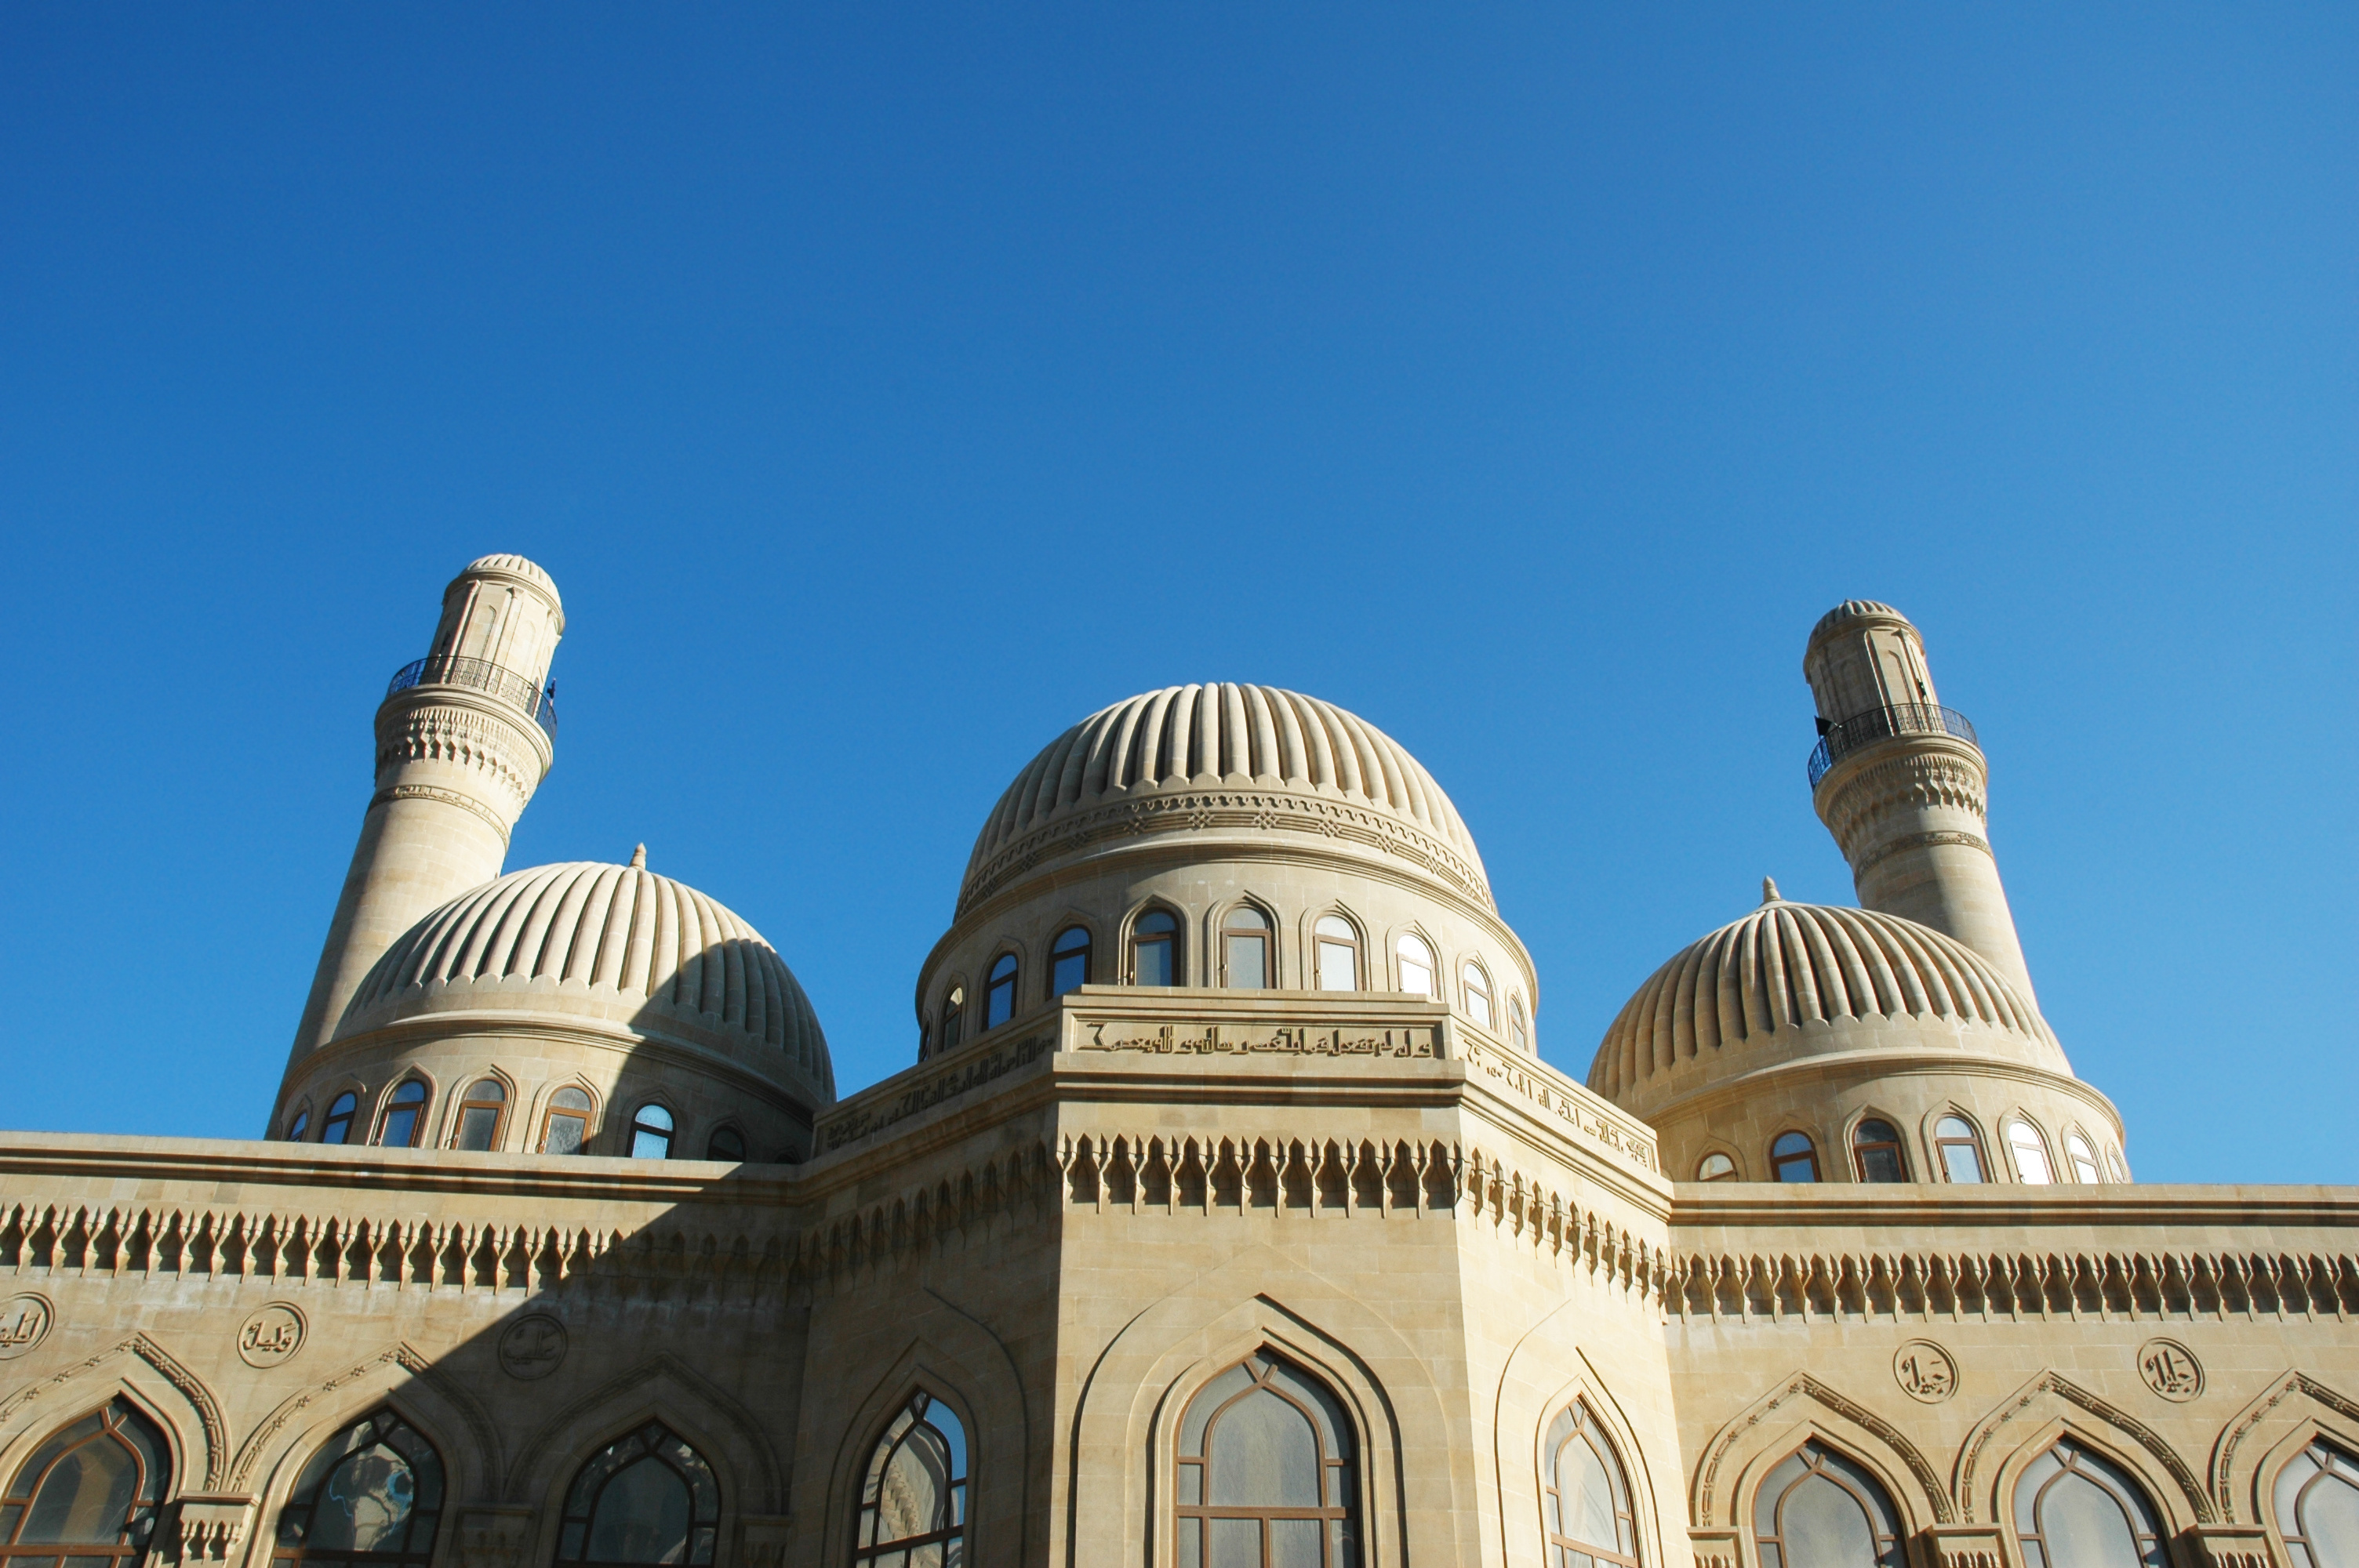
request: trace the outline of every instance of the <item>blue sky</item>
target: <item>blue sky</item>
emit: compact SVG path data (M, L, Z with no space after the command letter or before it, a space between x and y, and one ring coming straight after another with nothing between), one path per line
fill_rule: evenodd
M1809 806L1804 636L1842 597L1889 599L1923 627L1944 698L1973 716L1992 760L1995 839L2043 1004L2081 1072L2120 1103L2144 1180L2355 1181L2354 403L2359 403L2359 15L2342 7L1422 8L89 7L20 4L0 12L0 534L9 593L3 1126L248 1137L261 1129L369 789L369 718L388 673L424 649L443 581L477 554L528 553L566 594L560 761L516 833L510 865L629 854L709 891L766 932L812 993L849 1089L910 1060L915 968L945 924L973 836L1006 781L1066 724L1136 689L1224 677L1307 689L1363 714L1413 750L1458 801L1539 972L1543 1054L1578 1076L1621 1001L1677 947L1751 908L1765 873L1796 898L1850 903L1849 875Z

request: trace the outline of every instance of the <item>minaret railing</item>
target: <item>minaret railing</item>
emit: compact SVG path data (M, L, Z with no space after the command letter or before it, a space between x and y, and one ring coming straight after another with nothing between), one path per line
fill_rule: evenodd
M454 685L485 692L515 704L532 716L553 742L557 732L557 717L552 685L543 689L517 672L488 661L453 655L422 657L401 667L393 676L386 690L386 697L422 685Z
M1910 704L1875 708L1827 726L1808 761L1808 777L1813 789L1836 762L1865 746L1883 740L1909 735L1948 735L1979 747L1975 730L1964 715L1945 706Z

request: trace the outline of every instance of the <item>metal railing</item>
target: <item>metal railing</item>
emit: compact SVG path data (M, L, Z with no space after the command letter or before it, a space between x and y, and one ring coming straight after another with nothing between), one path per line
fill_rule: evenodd
M1919 734L1947 734L1979 747L1974 729L1962 714L1947 707L1911 704L1871 709L1828 727L1808 760L1809 783L1813 789L1830 769L1847 755L1878 741L1901 736Z
M417 659L397 670L388 686L386 696L423 685L453 685L485 692L515 704L534 718L553 742L558 728L553 682L545 690L514 671L486 660L444 655Z

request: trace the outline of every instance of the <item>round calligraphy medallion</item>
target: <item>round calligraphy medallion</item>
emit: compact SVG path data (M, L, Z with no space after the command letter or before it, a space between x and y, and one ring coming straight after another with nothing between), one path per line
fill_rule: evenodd
M1930 1405L1949 1399L1957 1390L1959 1378L1955 1361L1947 1350L1931 1340L1919 1338L1905 1342L1895 1354L1894 1372L1900 1388L1913 1399Z
M535 1312L518 1318L508 1325L500 1337L497 1351L502 1369L520 1380L535 1380L554 1371L565 1357L570 1339L561 1322L548 1314Z
M2198 1398L2204 1389L2204 1375L2201 1364L2190 1350L2173 1340L2159 1338L2147 1342L2136 1353L2136 1366L2141 1377L2152 1391L2169 1401L2183 1403Z
M306 1336L307 1325L303 1314L290 1303L270 1303L247 1317L238 1331L236 1344L239 1357L251 1367L265 1368L282 1365L299 1351Z
M0 1361L29 1353L44 1339L55 1316L52 1306L43 1296L28 1292L16 1295L0 1303Z

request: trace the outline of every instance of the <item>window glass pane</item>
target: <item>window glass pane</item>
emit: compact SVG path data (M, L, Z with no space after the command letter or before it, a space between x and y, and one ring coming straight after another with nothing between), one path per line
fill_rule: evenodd
M994 965L986 993L984 1027L988 1030L998 1027L1012 1017L1016 989L1017 965L1014 956L1004 956Z
M640 1564L677 1563L684 1556L691 1519L690 1491L679 1474L653 1457L644 1455L614 1475L599 1495L588 1534L586 1560L596 1562Z
M1317 1519L1288 1519L1271 1520L1269 1526L1270 1568L1321 1568L1321 1525Z
M1269 924L1260 911L1249 905L1237 907L1230 913L1225 923L1226 928L1234 930L1265 931Z
M1349 941L1356 940L1356 932L1350 923L1339 916L1330 915L1320 917L1315 925L1315 934L1319 935L1338 937Z
M1234 989L1266 989L1267 985L1266 959L1266 938L1260 935L1232 935L1225 938L1225 964L1228 985Z
M21 1542L115 1543L122 1533L137 1488L139 1465L132 1451L110 1435L101 1435L71 1450L49 1470L18 1536Z
M1358 989L1356 972L1356 953L1353 946L1323 940L1317 943L1317 953L1320 989L1330 991L1350 991Z
M2128 1517L2110 1492L2076 1471L2060 1476L2039 1496L2037 1513L2041 1533L2053 1562L2074 1568L2142 1568L2143 1559Z
M1084 949L1090 946L1089 932L1084 928L1073 925L1061 933L1053 946L1053 952L1061 953Z
M1705 1156L1699 1167L1699 1180L1709 1181L1733 1177L1735 1173L1735 1168L1733 1159L1725 1153L1715 1152Z
M922 1423L910 1428L886 1465L880 1492L877 1540L888 1542L928 1534L949 1527L951 1462L948 1448L930 1426Z
M651 1104L641 1108L635 1118L635 1123L639 1127L662 1131L669 1131L673 1129L674 1121L670 1113L663 1106Z
M1222 1412L1207 1437L1211 1446L1207 1498L1212 1506L1315 1508L1321 1506L1319 1443L1310 1424L1298 1408L1266 1390L1253 1392Z
M1404 993L1430 997L1433 991L1433 975L1430 968L1404 957L1400 965L1401 988Z
M1940 1146L1947 1178L1953 1183L1980 1183L1985 1180L1977 1151L1971 1144L1961 1142L1945 1142Z
M399 1106L388 1111L379 1142L386 1147L409 1147L414 1140L420 1110L414 1105Z
M1172 916L1167 912L1158 910L1149 912L1140 916L1135 927L1136 932L1142 935L1169 934L1176 931L1176 924Z
M1811 1142L1806 1135L1796 1130L1779 1136L1772 1145L1773 1168L1778 1182L1813 1183L1817 1178Z
M1206 1521L1210 1549L1207 1559L1207 1568L1263 1568L1260 1547L1261 1523L1258 1519L1214 1519Z
M1479 1024L1487 1027L1492 1024L1492 1012L1487 981L1480 968L1469 963L1462 971L1468 1012Z
M549 1102L552 1108L563 1109L588 1110L591 1107L590 1098L585 1091L573 1087L565 1087L558 1090L553 1094Z
M2054 1180L2047 1154L2038 1133L2029 1124L2019 1120L2010 1125L2008 1137L2019 1177L2026 1184L2049 1184Z
M2340 1471L2312 1483L2302 1497L2296 1515L2301 1531L2321 1568L2359 1568L2359 1484Z
M1779 1509L1780 1539L1789 1561L1800 1568L1877 1568L1876 1541L1867 1513L1852 1493L1821 1474L1804 1480L1786 1495Z
M483 1152L490 1150L500 1113L496 1107L470 1105L462 1109L454 1146L461 1151Z
M1574 1436L1559 1452L1557 1486L1566 1517L1564 1534L1583 1543L1616 1550L1619 1537L1613 1486L1602 1458L1584 1437Z
M553 1113L549 1119L544 1152L550 1154L568 1155L579 1153L582 1149L586 1130L586 1121L582 1117Z
M714 1160L741 1162L746 1157L743 1137L735 1128L724 1127L716 1130L712 1133L708 1144L707 1158Z
M635 1126L631 1153L631 1158L646 1160L661 1160L668 1159L671 1139L669 1133Z
M308 1110L298 1112L286 1132L286 1141L301 1141L309 1126L310 1117Z
M504 1086L497 1080L486 1078L479 1081L470 1089L466 1098L470 1100L500 1103L504 1102L506 1098Z
M2094 1154L2088 1143L2078 1132L2068 1133L2066 1140L2067 1152L2077 1181L2082 1184L2093 1184L2102 1182L2102 1175Z
M1138 941L1136 946L1136 983L1142 986L1169 986L1174 984L1172 956L1174 943L1168 937Z
M1085 951L1068 953L1057 957L1052 967L1052 996L1060 996L1086 983L1088 972L1088 955Z
M1862 1149L1858 1156L1862 1180L1871 1183L1899 1183L1906 1179L1897 1150L1889 1145Z

